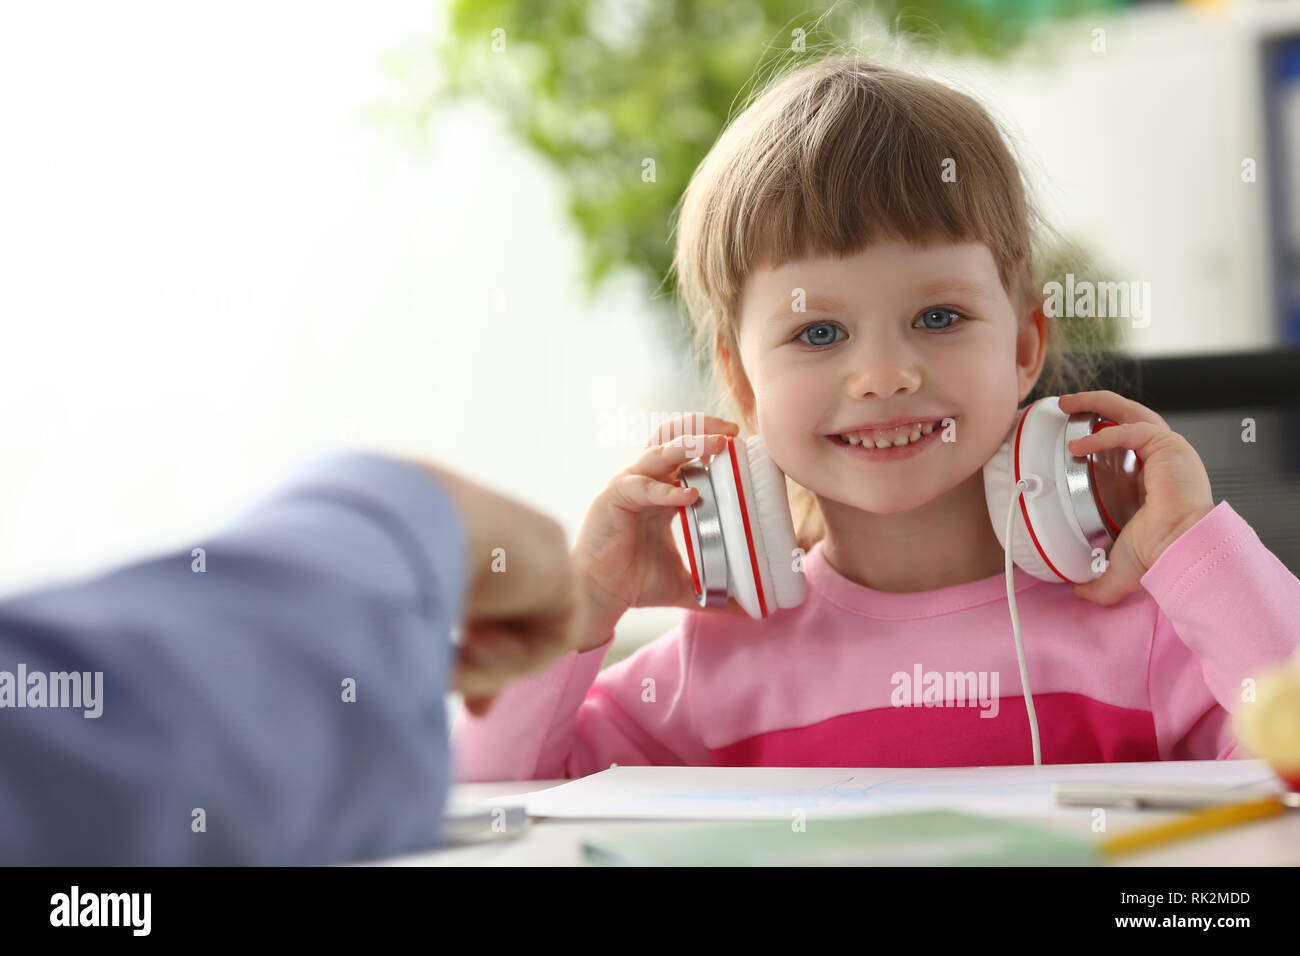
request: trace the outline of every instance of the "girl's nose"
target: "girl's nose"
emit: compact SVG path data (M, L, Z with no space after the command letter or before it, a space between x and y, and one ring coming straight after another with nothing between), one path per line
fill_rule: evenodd
M864 343L846 357L848 368L845 383L849 397L859 399L873 396L884 399L903 393L915 392L921 385L921 375L918 361L910 348L899 344L876 343L869 345Z

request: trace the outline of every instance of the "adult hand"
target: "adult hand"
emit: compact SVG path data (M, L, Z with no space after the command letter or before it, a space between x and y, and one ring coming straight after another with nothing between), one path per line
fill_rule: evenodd
M467 531L468 593L454 687L462 694L467 710L476 717L484 716L508 681L546 667L572 647L582 616L576 590L577 583L562 527L554 520L522 504L439 467L423 465L453 499Z

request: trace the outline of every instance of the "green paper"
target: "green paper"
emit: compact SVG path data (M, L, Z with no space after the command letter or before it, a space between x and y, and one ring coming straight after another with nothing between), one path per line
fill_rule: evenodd
M678 825L633 832L613 833L586 839L582 845L588 861L601 865L719 866L922 865L974 866L1095 865L1102 859L1099 845L1017 822L950 811L924 811L829 819L807 818L801 831L786 821L685 827Z

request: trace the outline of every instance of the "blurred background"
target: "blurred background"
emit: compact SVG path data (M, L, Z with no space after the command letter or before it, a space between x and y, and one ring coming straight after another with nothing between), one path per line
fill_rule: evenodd
M939 78L980 98L1007 132L1056 239L1044 251L1044 274L1151 283L1150 324L1086 322L1070 330L1137 357L1280 351L1300 341L1300 2L1133 3L1116 0L941 0L878 4L655 0L387 0L383 3L52 2L0 6L0 417L0 593L47 583L169 548L195 546L309 455L352 446L435 459L558 516L573 537L594 494L638 454L653 416L713 407L686 352L687 332L666 281L674 208L695 165L767 68L836 44ZM646 610L627 615L610 662L671 626L680 612Z

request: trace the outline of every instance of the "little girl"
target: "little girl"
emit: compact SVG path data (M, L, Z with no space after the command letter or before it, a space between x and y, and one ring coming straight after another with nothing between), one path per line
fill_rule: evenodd
M701 611L671 530L677 509L698 495L673 483L682 463L720 451L739 425L702 415L687 435L662 428L640 460L612 480L592 505L575 545L591 622L575 649L545 672L507 687L489 710L461 711L451 732L459 780L572 778L622 765L929 767L1032 763L1032 743L1006 597L1005 561L986 508L982 472L1030 395L1059 395L1063 412L1095 412L1118 423L1071 444L1075 455L1126 447L1142 458L1145 499L1110 551L1107 572L1087 585L1050 584L1015 569L1014 584L1044 763L1238 758L1229 718L1241 699L1242 681L1295 653L1300 582L1225 501L1214 506L1208 476L1195 450L1154 412L1111 391L1066 392L1077 382L1056 348L1059 332L1032 280L1029 208L1018 169L989 115L975 101L940 84L850 57L823 60L777 81L726 129L692 178L681 209L675 267L686 302L729 406L791 482L808 594L803 604L756 621L739 612ZM631 606L689 607L679 627L600 673L618 618ZM899 688L933 673L958 676L980 699L931 699ZM935 422L953 431L948 441L926 441L908 456L874 454L929 434Z

